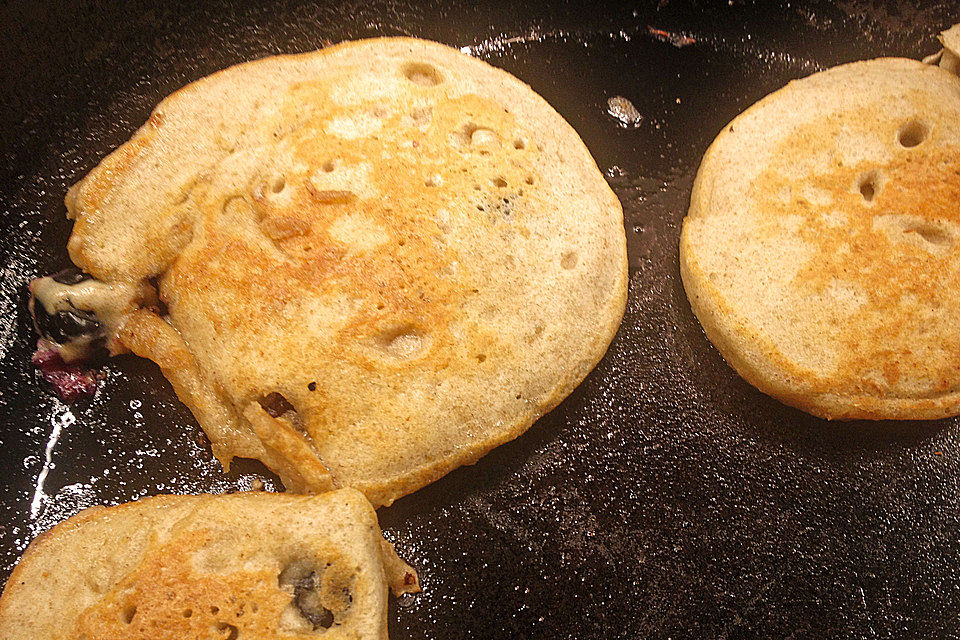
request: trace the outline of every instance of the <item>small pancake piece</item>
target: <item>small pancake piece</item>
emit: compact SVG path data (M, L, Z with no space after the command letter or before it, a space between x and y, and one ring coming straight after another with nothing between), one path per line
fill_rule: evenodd
M215 638L256 640L328 638L387 639L387 592L389 584L407 582L406 590L416 590L416 572L399 560L381 536L373 508L358 491L346 489L317 496L296 496L256 493L213 496L160 496L109 508L93 507L60 524L33 542L10 577L0 600L0 636L7 640L52 640L62 638L89 640L186 640Z
M960 79L941 68L910 60L890 58L847 64L793 82L756 104L727 125L705 154L697 177L680 241L681 275L692 307L706 333L725 359L752 385L788 404L831 419L933 419L960 413L960 189Z
M923 63L933 64L937 64L942 68L954 74L960 74L960 23L942 32L939 37L942 47L940 51L923 59Z
M362 490L374 504L387 504L518 435L568 395L602 357L620 322L626 299L626 253L621 207L577 133L539 96L513 76L443 45L403 37L347 43L309 54L274 57L233 67L185 87L162 102L145 125L67 195L68 212L77 221L68 247L74 263L104 282L136 282L157 277L166 317L145 309L125 315L116 336L122 347L156 361L212 440L215 454L227 465L233 456L259 458L280 475L289 490L314 492L347 485Z

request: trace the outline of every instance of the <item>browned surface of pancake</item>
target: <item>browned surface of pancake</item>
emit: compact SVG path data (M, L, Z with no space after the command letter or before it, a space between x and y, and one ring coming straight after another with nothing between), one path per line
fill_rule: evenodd
M752 384L787 403L828 418L933 418L956 414L960 401L960 333L960 253L960 80L941 69L907 60L884 59L846 65L797 81L761 101L731 123L711 146L701 165L681 241L682 273L689 298L708 336L726 358Z

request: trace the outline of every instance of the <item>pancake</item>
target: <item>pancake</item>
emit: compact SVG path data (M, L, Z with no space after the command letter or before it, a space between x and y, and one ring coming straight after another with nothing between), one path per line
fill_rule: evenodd
M923 59L923 63L936 64L950 72L956 74L960 73L960 24L958 24L940 33L939 40L942 45L942 49L936 53Z
M214 638L248 639L347 638L386 639L387 582L396 582L400 591L418 590L414 571L401 562L381 536L374 510L359 492L347 489L318 496L292 496L258 493L212 496L160 496L109 508L89 508L34 540L12 574L0 599L0 636L7 640L110 639L188 640Z
M711 342L741 375L760 390L792 406L831 419L933 419L960 413L960 278L960 79L943 69L910 60L889 58L846 64L791 83L754 105L726 126L707 151L698 172L680 242L681 274L690 303Z
M387 504L516 437L569 394L600 360L620 323L626 299L626 253L621 207L576 132L537 93L507 73L437 43L403 37L351 42L308 54L267 58L227 69L185 87L160 103L144 127L66 194L67 213L76 221L68 247L73 262L116 294L122 309L103 309L81 295L66 294L74 308L117 319L102 337L113 352L128 350L155 361L211 439L214 452L226 467L234 456L258 458L279 475L288 490L306 492L356 486L376 505ZM129 303L149 299L137 286L157 282L160 301L151 307ZM42 308L67 312L46 300Z

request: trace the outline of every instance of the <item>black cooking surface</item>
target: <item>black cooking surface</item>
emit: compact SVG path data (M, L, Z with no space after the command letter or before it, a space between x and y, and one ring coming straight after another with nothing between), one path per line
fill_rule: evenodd
M3 215L0 281L0 456L0 577L5 578L29 540L84 507L158 494L246 489L257 476L277 485L258 463L246 462L223 475L198 427L154 365L128 356L110 362L107 381L93 401L67 408L28 365L34 341L25 304L27 278L66 266L63 192L146 119L153 105L179 86L229 65L275 53L307 51L332 41L380 35L416 35L458 46L517 75L547 99L579 131L624 205L631 270L629 303L623 325L606 358L570 398L518 440L379 512L386 534L419 570L425 592L391 604L391 638L409 638L960 638L960 431L957 419L926 423L828 423L780 405L743 382L711 347L689 309L678 275L677 241L698 159L723 125L757 99L792 79L841 62L884 55L922 56L938 49L933 35L960 17L954 0L917 6L892 0L760 3L663 0L619 6L510 2L187 3L4 3L0 11L0 209ZM625 129L606 112L608 98L629 98L644 116L639 128Z

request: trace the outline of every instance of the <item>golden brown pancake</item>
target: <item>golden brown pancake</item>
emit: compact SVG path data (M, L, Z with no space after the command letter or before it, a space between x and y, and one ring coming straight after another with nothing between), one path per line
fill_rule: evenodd
M316 496L294 496L254 493L219 496L160 496L109 508L89 508L33 541L8 581L0 601L0 636L7 640L52 640L62 638L85 640L186 640L220 638L256 640L326 638L386 639L387 584L398 592L418 590L415 572L400 561L381 535L374 510L358 491L344 490Z
M960 208L960 79L943 69L904 59L880 59L844 65L794 82L760 101L729 124L706 152L696 180L680 243L681 271L689 300L708 337L732 366L757 388L795 407L826 418L915 419L937 418L960 413Z
M386 504L517 436L569 394L602 357L621 319L626 297L626 259L621 207L578 135L546 102L513 76L442 45L403 37L351 42L308 54L268 58L227 69L183 88L162 102L144 126L69 192L66 207L76 222L69 246L72 261L99 280L113 286L156 278L165 310L125 310L108 340L115 351L125 348L157 362L209 436L224 466L235 456L258 458L279 474L288 489L304 492L356 486L375 504Z

